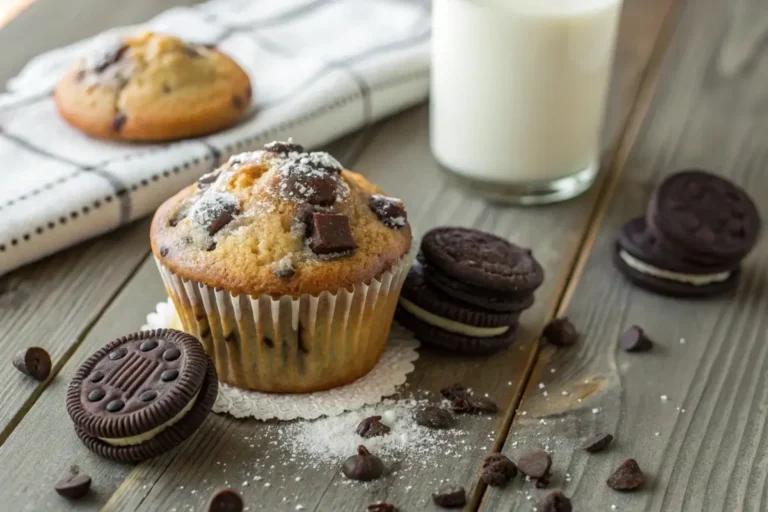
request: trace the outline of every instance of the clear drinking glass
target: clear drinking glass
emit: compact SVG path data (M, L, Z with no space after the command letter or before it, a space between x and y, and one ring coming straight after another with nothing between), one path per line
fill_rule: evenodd
M559 201L576 196L591 186L599 170L601 131L611 74L622 0L434 0L430 128L432 151L439 164L465 186L493 200L523 204L535 204Z

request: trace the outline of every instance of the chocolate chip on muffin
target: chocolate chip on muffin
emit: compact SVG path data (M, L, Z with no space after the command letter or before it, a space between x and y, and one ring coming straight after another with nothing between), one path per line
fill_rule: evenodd
M343 214L320 213L315 212L312 216L312 235L310 246L313 252L320 255L341 254L354 250L357 246L351 232L349 218Z
M371 209L382 223L391 228L397 228L404 227L407 223L407 213L402 202L398 199L379 195L372 195L369 205Z
M194 222L206 228L210 235L214 235L230 222L239 211L239 203L236 197L227 193L216 193L203 195L193 206L191 212L191 217Z

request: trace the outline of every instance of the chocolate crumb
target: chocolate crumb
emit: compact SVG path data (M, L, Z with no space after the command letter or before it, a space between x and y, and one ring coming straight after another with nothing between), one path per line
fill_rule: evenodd
M561 490L553 490L548 493L539 501L538 506L539 512L572 512L572 505L570 500Z
M545 450L532 450L519 458L517 466L522 473L532 478L542 478L549 474L552 462L550 456Z
M432 499L436 506L447 508L456 508L463 507L466 503L466 492L464 488L456 485L450 485L440 489L432 494Z
M636 489L643 485L645 479L640 467L635 459L627 459L621 463L606 481L607 485L612 489L620 491L631 491Z
M494 487L500 487L504 486L517 475L517 467L509 458L499 453L490 453L485 459L482 466L481 475L482 480L488 485Z
M624 351L631 352L645 352L651 350L653 346L653 342L647 337L643 329L637 325L633 325L622 334L619 339L619 344Z
M381 422L382 416L372 416L364 419L358 426L355 432L363 438L369 438L381 436L388 434L390 432L390 428Z
M555 346L564 347L573 345L579 340L579 334L572 323L567 317L551 320L545 327L542 334L542 339Z
M434 406L428 406L416 411L414 416L415 422L419 425L435 429L445 429L449 428L453 425L454 419L451 413L445 409Z
M377 457L369 452L364 446L360 445L357 450L357 454L350 457L343 463L342 470L343 474L349 478L354 480L365 481L373 480L379 478L383 473L385 468L381 460Z
M595 453L600 452L604 450L610 445L613 440L613 435L606 433L600 433L591 437L585 441L582 445L583 449L590 453Z
M440 392L445 398L449 400L453 400L457 398L462 398L470 396L469 392L465 386L459 383L456 383L452 385L441 389Z

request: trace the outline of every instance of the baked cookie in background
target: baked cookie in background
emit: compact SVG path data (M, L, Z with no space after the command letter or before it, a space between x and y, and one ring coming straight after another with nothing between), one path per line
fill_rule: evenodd
M204 135L224 129L236 123L248 109L251 102L251 83L245 71L231 58L217 50L203 45L190 44L171 36L146 32L139 35L125 38L122 43L97 59L82 59L73 66L58 83L54 95L59 114L72 126L94 137L115 140L143 142L164 141Z

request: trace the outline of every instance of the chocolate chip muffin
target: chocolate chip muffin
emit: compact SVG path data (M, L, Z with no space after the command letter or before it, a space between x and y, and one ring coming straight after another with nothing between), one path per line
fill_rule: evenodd
M234 124L247 110L251 101L251 85L247 74L229 57L215 49L205 46L186 43L175 37L147 32L126 39L96 58L83 58L72 67L58 83L55 93L55 100L60 114L71 125L92 136L107 139L131 141L162 141L202 135L218 131Z
M235 387L271 392L310 392L347 384L372 370L385 346L401 286L410 265L411 232L403 202L385 195L360 175L343 169L340 163L325 152L307 152L292 141L268 143L263 150L233 156L226 164L167 201L156 211L151 230L151 245L169 294L175 304L185 331L198 337L215 362L220 381Z

